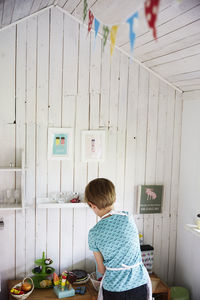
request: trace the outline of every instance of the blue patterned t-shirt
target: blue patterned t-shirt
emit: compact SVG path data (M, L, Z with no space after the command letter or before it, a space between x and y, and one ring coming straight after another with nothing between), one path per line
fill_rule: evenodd
M104 264L106 267L117 268L121 268L123 264L130 266L134 265L142 261L137 227L136 226L132 215L127 214L123 215L114 214L104 219L101 219L89 232L88 241L90 250L94 252L101 252ZM129 290L140 286L147 283L147 276L145 273L143 264L130 269L120 270L106 270L106 274L103 283L104 290L119 292Z

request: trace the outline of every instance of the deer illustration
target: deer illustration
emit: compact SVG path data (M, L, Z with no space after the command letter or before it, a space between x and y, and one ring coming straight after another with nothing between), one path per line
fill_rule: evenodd
M145 192L147 195L147 200L153 200L151 199L155 200L157 197L157 196L153 189L151 188L146 188L146 192Z

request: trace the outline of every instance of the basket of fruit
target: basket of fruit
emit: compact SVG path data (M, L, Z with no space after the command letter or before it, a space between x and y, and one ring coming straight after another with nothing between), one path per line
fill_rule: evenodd
M29 277L25 278L24 277L23 281L15 285L11 288L10 293L15 299L18 299L23 300L29 297L29 295L33 292L34 288L34 284L32 279Z

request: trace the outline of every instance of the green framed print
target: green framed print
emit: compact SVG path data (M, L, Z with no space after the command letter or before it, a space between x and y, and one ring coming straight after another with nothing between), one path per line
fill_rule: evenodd
M163 189L163 185L140 185L138 188L138 213L141 214L150 214L161 213L162 211L162 207Z
M49 128L48 131L48 159L63 160L68 159L72 159L73 147L72 141L72 137L73 129L71 128Z

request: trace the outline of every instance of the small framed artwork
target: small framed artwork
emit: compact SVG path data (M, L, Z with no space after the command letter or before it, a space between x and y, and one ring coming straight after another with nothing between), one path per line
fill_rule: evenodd
M93 161L100 162L104 161L105 157L105 149L106 145L105 141L106 137L106 132L103 130L89 130L87 131L82 131L82 161L85 162L91 162Z
M163 189L163 185L140 185L138 188L138 213L141 214L150 214L161 213L162 211L162 207Z
M48 128L48 159L62 160L69 159L67 160L72 159L73 147L72 139L73 129L71 128Z

